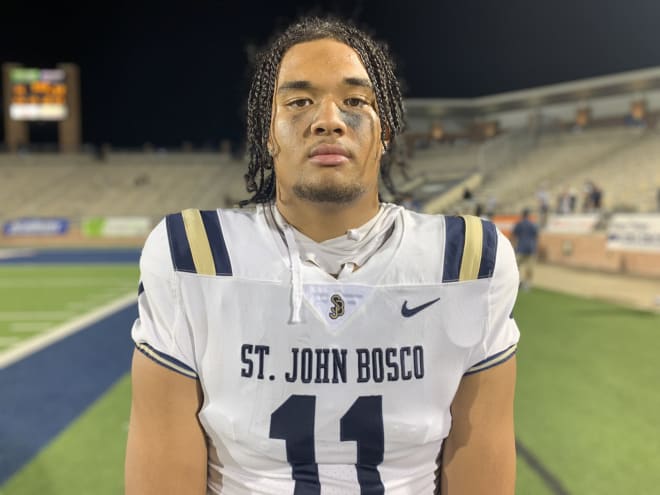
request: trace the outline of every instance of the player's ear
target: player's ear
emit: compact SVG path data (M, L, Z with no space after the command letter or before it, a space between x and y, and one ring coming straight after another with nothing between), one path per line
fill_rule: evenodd
M279 147L275 141L272 137L272 133L270 133L270 134L267 141L267 148L268 154L272 157L270 158L275 158L277 155L279 151Z
M278 154L280 149L275 139L274 134L274 125L276 109L273 103L273 108L271 114L271 118L267 140L267 149L268 153L271 158L275 158Z

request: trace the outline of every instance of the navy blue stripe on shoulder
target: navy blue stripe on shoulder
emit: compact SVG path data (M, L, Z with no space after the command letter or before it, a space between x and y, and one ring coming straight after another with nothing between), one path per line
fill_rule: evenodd
M497 249L498 238L495 224L489 221L482 219L483 237L482 253L480 266L478 274L478 278L489 278L493 276L495 264Z
M459 216L445 216L446 231L445 232L445 244L443 276L443 282L450 282L459 280L460 269L462 260L465 238L465 222L463 218Z
M515 355L517 350L517 344L513 344L504 350L488 357L474 365L465 372L464 376L484 371L507 361Z
M232 269L230 260L219 219L218 214L216 210L202 210L200 212L203 224L206 231L217 275L232 275Z
M166 224L172 260L174 268L177 271L196 273L196 269L194 263L189 243L186 233L183 217L180 213L166 215Z
M138 296L142 294L144 291L144 287L142 282L140 280L138 288Z
M163 366L183 375L192 378L198 378L196 371L179 360L160 351L159 351L143 341L135 344L138 350L153 361Z

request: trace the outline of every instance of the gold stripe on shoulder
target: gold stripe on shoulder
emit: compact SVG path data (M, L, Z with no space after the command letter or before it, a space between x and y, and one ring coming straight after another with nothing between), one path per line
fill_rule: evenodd
M182 215L186 233L192 256L197 274L210 275L216 275L215 266L211 251L208 237L202 221L201 215L199 209L187 209L182 211Z
M467 215L462 216L465 222L465 239L463 253L459 275L460 281L477 279L481 262L483 242L483 230L480 218L475 216Z

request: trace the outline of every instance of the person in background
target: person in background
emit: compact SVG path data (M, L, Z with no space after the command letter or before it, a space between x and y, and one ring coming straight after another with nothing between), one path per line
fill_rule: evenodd
M578 195L577 190L574 186L570 186L569 189L569 212L572 214L576 212Z
M570 213L570 195L569 188L565 187L560 193L557 198L557 207L556 212L561 215Z
M543 183L536 193L539 215L539 220L541 227L545 226L550 208L550 193L548 192L547 185Z
M532 285L538 245L538 227L530 218L530 210L526 208L522 212L522 217L514 226L513 233L516 256L520 275L520 288L526 291L530 289Z
M490 194L486 202L485 216L489 219L493 218L496 212L497 208L497 200L496 196Z

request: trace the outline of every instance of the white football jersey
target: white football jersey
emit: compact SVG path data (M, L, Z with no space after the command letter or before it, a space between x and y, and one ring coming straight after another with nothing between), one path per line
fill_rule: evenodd
M267 208L252 210L185 211L167 216L150 234L140 260L139 316L131 332L138 349L155 361L201 382L205 401L198 415L208 437L208 494L320 495L345 494L417 495L434 493L437 456L451 425L450 406L462 377L502 363L515 353L519 332L512 315L519 280L513 248L492 223L472 216L452 217L420 214L398 207L390 238L359 269L336 278L312 264L292 260L285 238L267 216ZM291 320L297 296L301 301L298 318Z

